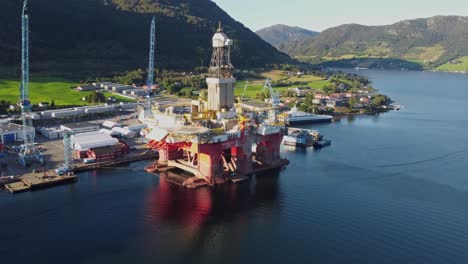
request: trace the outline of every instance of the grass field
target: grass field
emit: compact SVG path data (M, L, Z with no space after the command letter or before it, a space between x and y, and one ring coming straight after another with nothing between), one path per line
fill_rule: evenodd
M72 89L72 87L75 87L79 84L60 78L47 78L37 77L30 80L30 97L33 104L37 104L41 102L50 102L54 99L56 106L71 105L90 105L90 103L81 101L81 98L89 94L91 92L79 92ZM12 80L0 80L0 100L5 100L13 103L17 102L20 94L19 88L20 86L20 81ZM115 96L119 101L132 101L126 98ZM109 93L105 93L106 97L115 95Z
M466 56L455 60L450 63L445 64L440 66L435 69L441 71L458 72L468 72L468 56ZM453 63L456 62L458 63Z
M249 84L246 91L244 96L248 98L255 98L257 94L261 92L265 84L265 80L268 77L275 81L283 80L286 81L294 82L298 81L307 83L307 85L314 89L321 90L325 86L331 83L321 77L310 75L300 77L292 76L285 76L283 71L275 70L266 72L261 74L264 79L249 80ZM235 96L240 96L243 92L247 81L237 81L235 88ZM278 92L286 91L290 88L294 88L298 85L291 85L293 86L273 88Z

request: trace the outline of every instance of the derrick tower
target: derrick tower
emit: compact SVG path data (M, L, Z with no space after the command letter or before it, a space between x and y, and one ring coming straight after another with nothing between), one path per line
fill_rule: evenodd
M25 0L23 6L21 17L22 25L22 57L21 61L22 67L22 77L20 89L20 96L19 105L21 108L22 126L22 132L24 141L19 153L19 161L21 165L26 166L30 165L33 162L45 163L41 153L34 143L34 129L32 121L32 107L29 96L29 25L28 4L28 0Z
M219 111L223 109L231 109L234 105L234 86L236 81L233 77L234 68L231 62L230 54L232 42L224 32L220 21L219 27L213 38L213 52L210 65L208 78L206 80L208 87L208 110Z

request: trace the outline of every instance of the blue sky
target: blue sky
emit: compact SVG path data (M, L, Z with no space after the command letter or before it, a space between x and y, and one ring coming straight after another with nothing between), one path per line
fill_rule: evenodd
M400 20L416 18L429 17L436 15L457 15L468 16L468 0L359 0L213 0L233 17L254 31L258 29L276 24L284 24L294 26L298 26L313 30L321 31L330 27L336 26L347 23L355 23L367 25L377 25L392 24Z

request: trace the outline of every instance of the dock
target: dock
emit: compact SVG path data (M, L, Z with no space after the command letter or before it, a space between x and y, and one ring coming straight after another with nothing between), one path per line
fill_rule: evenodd
M73 175L69 176L46 176L33 174L30 174L20 177L20 181L14 183L6 184L5 187L9 192L14 193L18 193L37 190L64 184L73 183L77 182L77 177Z
M88 164L83 164L79 165L74 168L74 173L78 173L82 172L89 171L101 168L112 167L119 165L135 162L149 160L155 160L158 156L157 154L151 151L148 152L135 155L129 155L115 160L96 163Z
M42 172L34 173L28 173L18 177L14 177L7 182L3 182L5 189L14 194L19 193L38 190L60 185L74 183L78 181L78 177L74 175L69 175L57 176L55 172L49 171L48 174L55 174L50 176ZM156 159L158 155L153 152L147 152L141 153L140 153L123 157L115 160L90 164L84 164L76 166L73 171L73 174L97 169L101 168L112 167L133 162Z

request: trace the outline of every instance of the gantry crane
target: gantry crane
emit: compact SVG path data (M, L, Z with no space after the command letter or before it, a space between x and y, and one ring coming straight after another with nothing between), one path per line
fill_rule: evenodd
M32 107L29 96L29 16L27 12L28 6L28 0L25 0L23 6L21 17L22 25L22 77L20 89L20 96L19 105L21 108L23 143L19 152L19 160L20 164L26 167L27 166L34 162L39 162L42 166L44 163L44 159L42 154L34 143L34 129L32 119Z

